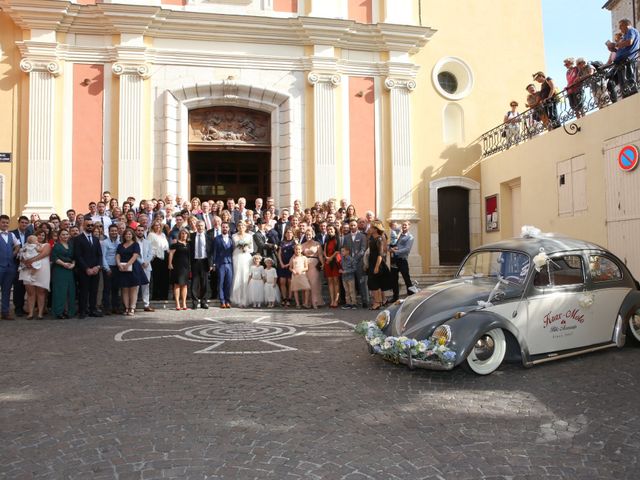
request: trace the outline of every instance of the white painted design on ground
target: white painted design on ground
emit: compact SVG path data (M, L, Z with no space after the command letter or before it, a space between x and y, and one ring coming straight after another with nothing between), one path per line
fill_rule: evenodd
M169 339L173 338L185 341L209 344L204 348L193 353L244 355L275 353L297 351L297 348L281 342L302 336L325 337L342 337L351 336L353 329L353 325L342 320L314 322L305 325L271 321L269 316L263 316L253 320L244 319L235 317L223 319L203 318L211 323L178 329L168 329L164 328L152 329L127 329L115 335L114 339L118 342L124 342L146 340Z

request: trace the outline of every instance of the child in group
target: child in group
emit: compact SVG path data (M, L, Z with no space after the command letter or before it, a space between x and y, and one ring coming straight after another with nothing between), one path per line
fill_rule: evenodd
M311 287L306 273L308 270L308 259L302 255L302 248L301 244L296 244L294 248L294 254L290 263L290 269L292 273L291 286L291 291L293 292L297 308L301 308L299 292L303 290L303 300L304 308L311 308L309 304L310 300Z
M341 277L345 292L345 304L342 308L343 310L350 309L357 309L357 303L355 285L356 259L351 254L350 248L347 246L342 246L341 251L342 261L340 271Z
M261 264L262 258L260 254L255 254L252 258L252 264L250 268L250 272L248 282L248 303L253 304L253 308L259 308L264 300L264 282L263 278L264 274L264 268Z
M19 280L29 282L34 281L34 271L40 269L42 264L42 260L38 260L32 263L30 268L26 267L23 262L26 260L36 257L41 251L41 247L38 243L36 235L29 235L24 245L20 250L18 255L21 262L19 268Z
M263 272L264 286L264 300L267 304L268 308L273 308L278 298L277 275L277 270L273 266L274 262L272 258L266 257L264 261L266 266Z

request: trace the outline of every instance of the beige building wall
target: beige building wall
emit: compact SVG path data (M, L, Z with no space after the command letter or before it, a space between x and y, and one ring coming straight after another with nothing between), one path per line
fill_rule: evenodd
M501 123L512 99L524 105L526 96L525 87L530 81L532 73L545 67L541 2L515 2L508 0L494 0L489 8L482 2L455 0L443 4L435 0L422 1L422 24L438 30L430 42L415 56L414 61L421 66L417 79L417 87L413 94L413 142L414 201L420 214L419 233L424 240L420 245L424 266L435 265L437 261L437 222L431 209L434 198L430 193L430 182L445 177L467 177L476 182L480 182L480 168L473 168L465 176L462 172L479 159L481 152L479 145L472 143L483 133ZM447 98L437 91L434 70L442 60L449 57L458 58L467 65L472 77L467 94L458 99ZM462 113L462 137L456 142L448 142L444 140L445 112L446 107L459 109ZM476 217L471 240L471 248L482 242ZM526 45L526 56L522 51Z
M21 39L21 31L4 12L0 12L0 110L2 117L2 128L0 128L0 153L11 153L11 162L0 162L0 213L9 214L15 209L15 196L14 187L20 180L20 171L17 161L19 157L20 147L18 136L18 127L20 119L20 100L18 86L22 73L18 67L20 56L14 42Z
M607 217L607 195L623 195L630 192L607 191L607 178L611 176L611 169L618 169L617 161L606 160L604 149L608 141L640 129L640 95L636 95L594 113L578 121L581 131L574 136L569 135L560 128L485 160L481 165L483 197L498 194L500 231L482 234L484 243L512 237L513 226L518 230L520 225L513 225L513 217L519 218L522 225L533 225L546 232L555 232L594 242L609 248ZM561 201L559 190L559 163L572 159L579 170L586 167L585 190L580 192L580 178L573 185L577 197L577 203L587 207L583 210L580 206L575 213L559 213L565 203ZM513 208L510 186L520 183L520 212ZM640 188L640 169L629 173L635 186ZM483 230L485 225L483 208Z

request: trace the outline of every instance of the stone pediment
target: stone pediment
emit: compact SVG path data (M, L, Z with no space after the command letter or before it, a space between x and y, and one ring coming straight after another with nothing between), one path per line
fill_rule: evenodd
M271 142L270 127L270 114L260 111L236 107L208 107L189 111L189 144L230 146L229 145L262 147L269 146Z

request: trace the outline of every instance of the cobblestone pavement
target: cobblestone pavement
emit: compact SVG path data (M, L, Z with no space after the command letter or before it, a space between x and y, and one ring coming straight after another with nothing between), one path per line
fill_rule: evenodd
M205 311L140 313L135 318L113 317L85 320L0 322L0 477L14 479L42 478L51 479L253 478L278 479L562 479L637 479L640 475L640 348L607 351L527 369L509 364L489 377L477 377L458 369L451 372L412 371L368 355L362 339L351 333L351 327L370 313L363 311L332 311L214 310Z

